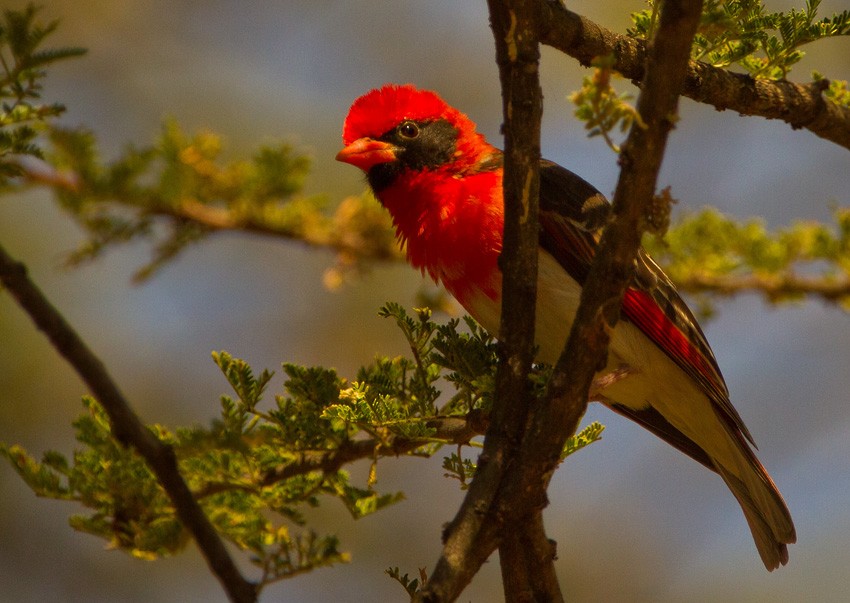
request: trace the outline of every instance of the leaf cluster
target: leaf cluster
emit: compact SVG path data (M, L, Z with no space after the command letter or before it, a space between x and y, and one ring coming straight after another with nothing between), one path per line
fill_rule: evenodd
M412 601L414 601L416 596L427 582L427 575L424 568L419 568L419 578L411 578L407 573L401 575L400 570L397 566L386 569L385 573L400 584L405 590Z
M834 103L840 106L850 108L850 89L846 80L829 80L829 86L823 91L823 95ZM815 70L812 75L815 82L826 79L823 75Z
M208 427L169 428L157 424L148 428L175 451L181 472L220 535L245 552L261 573L260 586L349 558L334 535L322 535L308 526L307 510L319 505L322 498L337 498L356 520L403 499L403 494L376 492L378 458L403 454L431 457L444 443L458 444L458 451L443 463L462 472L462 484L474 474L475 464L460 457L461 447L474 434L456 435L440 423L489 408L497 359L494 341L469 318L463 331L457 319L438 326L427 309L417 309L410 315L399 304L387 303L379 314L396 322L410 348L410 355L395 358L377 357L373 363L359 370L353 382L341 377L332 369L283 364L286 380L271 404L264 403L273 373L265 369L257 375L247 363L222 351L212 355L233 392L220 398L220 416ZM110 546L147 560L178 553L189 539L161 485L141 457L114 440L108 418L96 400L85 398L86 413L74 423L79 448L70 459L52 450L38 460L16 445L0 445L3 454L38 496L80 502L89 512L73 516L69 522L76 529L105 539ZM354 485L344 467L361 458L372 463L366 485ZM599 437L586 430L572 448L576 449ZM444 400L438 385L452 383L455 393Z
M108 249L137 240L153 240L153 258L133 276L136 281L146 280L192 243L220 230L239 230L292 239L337 250L337 265L324 278L329 286L339 285L348 271L358 267L358 258L388 258L398 253L386 213L367 195L345 199L330 215L325 196L302 194L311 163L307 155L284 143L260 147L249 160L224 161L224 144L220 136L208 130L189 135L172 119L164 124L156 144L142 148L128 147L115 161L103 162L92 134L81 130L52 129L50 135L52 150L50 158L54 171L53 185L59 203L86 233L87 240L68 258L71 265L97 258Z
M84 229L88 236L87 242L70 257L71 264L97 257L110 246L156 235L154 219L158 214L181 210L203 212L224 203L231 211L230 219L246 222L257 216L268 217L289 225L296 224L304 230L309 222L295 203L286 205L284 210L276 203L277 199L289 197L299 190L309 169L309 160L286 146L260 149L250 161L242 161L223 166L216 163L222 150L221 138L207 131L188 136L172 120L164 125L157 145L146 148L128 148L120 158L108 165L102 165L93 135L84 131L55 129L49 134L54 149L50 160L58 170L70 174L74 185L57 189L57 200ZM199 222L179 217L168 224L169 233L161 235L155 246L153 260L136 274L136 279L144 279L192 242L205 236L211 230ZM313 207L319 204L319 199L304 199L301 204ZM111 206L105 202L114 199L121 199L120 205Z
M89 515L73 515L69 523L75 529L104 538L112 548L120 548L137 557L149 559L178 551L187 543L187 536L170 509L170 501L141 457L120 445L112 436L108 417L93 398L85 397L82 402L88 412L73 422L77 441L83 447L74 453L71 461L57 451L47 451L39 462L18 446L0 446L0 450L38 496L78 502L94 511Z
M753 288L762 292L773 302L800 300L816 291L830 292L830 285L850 282L850 208L843 207L834 209L834 225L810 221L798 221L785 228L771 232L760 218L741 222L712 209L685 216L669 230L664 243L648 238L645 244L663 265L668 275L684 289L699 291L701 282L707 290L714 283L714 292L723 293L724 282L730 287L740 279L758 282L758 286ZM850 311L850 287L845 291L839 289L831 301ZM808 287L794 286L802 279L811 279Z
M462 490L467 490L477 470L477 464L470 459L462 457L460 447L457 453L452 453L443 459L444 477L458 480ZM568 438L560 456L561 461L596 441L601 440L605 426L598 422L594 422L584 427L580 432Z
M35 144L37 136L51 118L57 117L65 110L61 104L41 104L39 100L47 67L60 60L81 55L86 51L79 48L62 48L46 49L42 48L44 41L58 26L57 20L44 25L37 20L38 8L30 4L22 10L5 10L0 25L0 186L6 186L10 178L22 175L21 158L27 156L42 157L41 149Z
M584 76L581 89L569 95L569 100L576 105L575 116L584 123L589 137L602 136L608 146L616 153L620 153L620 146L612 140L610 133L617 128L624 134L635 122L645 127L635 107L626 102L633 98L630 93L618 93L611 84L611 79L618 76L613 67L615 60L613 55L598 57L591 63L594 69L592 76Z
M704 4L701 22L693 43L692 58L719 67L738 65L755 77L774 79L785 79L792 68L804 55L801 47L817 40L850 34L850 9L819 20L818 11L821 0L806 0L805 9L782 12L769 12L761 0L707 0ZM628 34L648 40L655 26L657 15L656 0L648 0L650 8L632 15L633 25Z

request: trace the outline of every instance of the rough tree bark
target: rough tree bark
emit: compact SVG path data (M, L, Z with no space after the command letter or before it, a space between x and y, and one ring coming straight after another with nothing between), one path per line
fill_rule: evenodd
M532 29L542 22L540 2L489 2L503 89L506 142L505 204L506 208L505 248L501 266L505 274L504 303L528 305L503 306L502 332L506 365L497 384L496 403L477 472L463 505L445 533L443 552L419 601L453 601L495 548L500 546L506 600L561 601L562 597L553 569L554 545L547 540L540 513L547 503L546 490L567 438L574 432L587 405L587 396L597 367L604 365L609 333L618 320L621 298L632 277L634 262L669 131L673 126L680 91L684 82L691 43L701 14L702 0L668 0L663 4L658 31L646 54L645 79L637 105L646 128L635 124L621 153L621 172L613 202L613 221L606 227L566 346L557 363L544 399L529 406L528 390L519 381L528 371L524 347L533 335L533 320L526 315L534 305L527 278L536 278L537 245L536 214L537 168L539 157L539 85L537 81L537 32Z

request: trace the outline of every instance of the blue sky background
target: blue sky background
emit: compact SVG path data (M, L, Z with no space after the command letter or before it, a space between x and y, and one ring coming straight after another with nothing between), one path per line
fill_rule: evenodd
M850 315L816 302L776 310L747 295L719 305L719 316L705 326L735 403L760 446L760 456L791 507L799 537L788 566L769 575L759 560L739 507L719 478L629 422L595 404L586 417L607 424L604 440L569 461L553 478L546 527L559 546L558 569L564 591L572 601L845 601L850 531ZM188 129L210 128L226 136L230 157L244 156L263 143L286 139L311 152L316 172L308 188L336 200L364 189L360 171L334 161L343 119L353 98L384 82L410 82L435 90L471 116L492 142L500 143L501 101L485 2L322 1L273 3L115 0L52 1L46 4L43 17L62 19L54 43L89 47L89 55L52 69L44 98L68 105L64 123L92 128L108 157L130 143L144 145L154 140L165 116L173 116ZM277 369L282 361L333 366L346 376L378 354L404 353L402 338L375 310L387 299L411 305L423 280L405 266L384 266L337 292L323 290L321 278L332 257L293 243L232 234L216 236L193 248L144 286L131 286L130 276L149 256L145 245L131 246L72 272L60 268L62 256L80 242L80 234L45 194L0 197L0 242L28 264L35 279L100 355L145 420L173 425L209 422L227 386L208 354L223 348L261 368ZM671 186L683 212L710 204L736 216L762 216L773 227L799 219L828 219L832 206L849 204L850 174L847 151L782 123L743 117L682 100L682 119L672 136L659 184ZM0 469L0 601L224 601L224 595L193 548L177 558L148 564L104 549L102 542L67 527L71 504L36 499L6 464ZM440 527L453 516L463 494L443 476L439 459L385 461L379 467L379 488L406 491L405 503L354 523L335 500L313 518L337 531L353 562L268 588L264 601L403 600L403 590L381 573L391 565L412 573L438 559ZM21 443L34 451L74 449L70 423L80 412L85 389L6 295L0 296L0 441ZM586 73L573 60L545 49L542 68L545 98L544 153L610 194L616 184L616 157L597 139L587 139L566 98ZM848 39L816 45L791 77L805 81L813 68L835 78L850 79ZM642 3L575 1L569 7L619 32ZM494 557L461 598L486 602L500 599L498 562ZM824 1L823 15L846 7ZM778 11L791 3L768 3Z

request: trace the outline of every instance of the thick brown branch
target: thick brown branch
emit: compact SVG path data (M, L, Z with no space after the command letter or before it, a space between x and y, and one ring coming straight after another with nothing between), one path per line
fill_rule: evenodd
M502 87L505 140L505 172L504 177L505 219L503 251L499 262L503 275L500 363L497 374L494 406L477 473L459 511L445 532L443 552L419 600L424 601L451 601L456 598L497 546L503 526L496 500L523 434L531 398L526 378L532 362L537 273L538 209L540 142L540 120L542 112L542 96L538 74L539 49L536 37L536 0L488 0Z
M15 261L0 245L0 281L29 315L38 328L44 332L57 350L72 366L87 385L108 414L114 435L123 445L135 448L145 460L171 499L178 517L194 537L209 566L221 583L232 601L242 603L254 602L257 598L255 586L243 578L215 530L179 473L173 449L159 440L140 421L100 361L30 279L24 265Z
M698 102L709 104L720 110L731 109L743 115L752 115L785 121L794 128L805 128L820 137L850 149L850 109L824 99L822 92L829 83L824 80L803 85L783 80L757 79L703 63L690 60L681 94ZM614 54L616 61L614 68L625 76L637 82L643 82L647 48L643 42L608 30L586 18L568 10L558 0L539 0L545 16L540 19L541 29L539 33L541 42L560 50L587 66L597 56Z
M595 261L585 285L579 309L566 346L556 366L545 398L533 410L516 457L503 472L492 507L478 511L490 521L496 520L494 530L503 531L522 522L539 527L507 538L500 547L510 564L520 564L520 568L503 566L503 576L513 596L519 597L530 591L539 600L557 600L561 595L555 579L551 554L545 555L545 539L540 512L547 503L546 492L552 473L557 467L565 441L575 430L587 404L587 395L596 372L605 362L610 331L616 323L623 294L633 275L633 265L644 225L645 208L652 199L668 132L672 127L691 43L701 12L701 0L666 0L656 41L648 56L646 81L637 105L646 128L635 124L621 154L622 169L614 199L613 222L606 227ZM525 539L526 546L522 547L517 539ZM536 555L537 569L531 566Z
M595 371L604 366L610 332L618 320L622 297L632 277L634 260L641 241L645 212L652 198L668 135L675 119L679 95L685 77L692 40L701 14L702 0L667 0L662 6L659 28L646 56L646 74L637 107L645 126L633 125L620 157L622 169L613 200L613 220L604 231L594 263L583 290L580 305L566 346L555 368L550 385L546 404L551 407L533 427L532 440L541 438L545 441L554 437L545 421L568 424L574 429L585 410L587 396ZM528 454L542 456L543 445L538 450L529 448ZM560 450L549 444L549 456Z
M645 221L645 210L652 198L668 135L675 119L678 96L685 75L691 42L701 15L701 0L666 0L663 5L658 31L647 55L646 78L637 104L644 125L634 124L621 154L621 171L614 197L612 222L605 228L595 260L584 286L578 311L565 348L554 369L545 398L536 409L517 461L525 470L509 481L502 502L512 502L529 492L542 491L559 461L559 454L567 437L574 432L586 407L588 392L595 374L605 363L610 333L618 319L622 296L633 276L633 266Z
M459 512L447 530L443 553L422 596L425 601L452 601L496 545L503 551L503 576L508 597L521 600L528 596L542 600L558 600L562 595L554 577L553 554L543 529L541 511L547 503L545 492L567 437L574 432L586 406L587 393L597 369L604 365L609 333L617 321L622 296L631 279L634 261L644 225L645 206L652 199L668 132L672 128L692 40L701 12L700 0L666 1L657 38L648 55L645 84L637 105L645 125L634 126L621 156L623 167L614 200L613 222L607 227L568 343L555 369L546 399L529 413L529 393L524 382L527 365L521 349L533 332L534 319L521 320L535 305L535 297L522 297L535 289L526 279L536 279L535 262L524 263L525 273L512 273L526 255L537 255L536 232L525 233L524 228L536 229L536 163L539 158L539 125L536 41L530 30L536 18L531 6L493 0L489 3L503 90L506 140L505 206L506 210L505 241L501 267L504 275L502 341L513 338L500 365L502 380L497 381L497 401L478 472ZM534 52L522 61L520 48L530 42ZM525 304L507 309L509 295Z
M527 518L522 518L505 528L499 548L501 572L504 588L505 600L513 602L533 602L544 601L552 603L562 602L563 598L555 571L554 562L556 558L556 543L546 537L541 512L536 512Z

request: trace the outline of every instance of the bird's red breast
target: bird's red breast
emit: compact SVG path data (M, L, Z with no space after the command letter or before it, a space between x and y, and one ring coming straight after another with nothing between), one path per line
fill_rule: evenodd
M390 85L370 92L357 99L350 110L343 129L343 138L346 148L338 157L367 171L375 165L397 157L401 162L391 181L375 192L392 216L398 237L405 246L410 263L444 285L464 305L478 290L493 300L500 295L501 283L497 260L502 247L503 207L501 198L502 174L500 164L489 161L500 153L481 136L469 118L444 102L437 94L407 85L396 86ZM451 149L443 161L436 165L404 164L403 148L393 142L393 131L404 122L413 122L426 134L429 126L441 121L452 129Z

